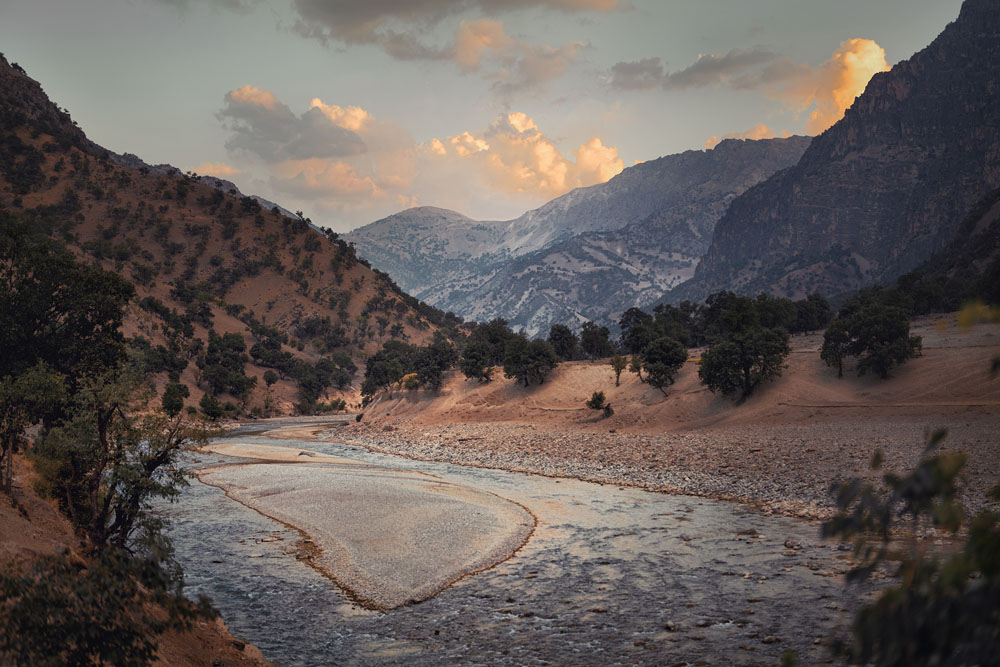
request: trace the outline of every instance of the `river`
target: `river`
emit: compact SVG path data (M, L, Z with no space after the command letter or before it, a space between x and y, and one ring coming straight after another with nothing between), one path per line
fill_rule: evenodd
M844 546L821 541L816 523L765 515L735 504L571 480L413 460L374 453L341 442L277 439L246 429L238 434L240 443L280 446L332 455L388 470L419 472L505 498L527 508L538 521L532 536L511 558L483 572L465 577L430 599L382 613L363 608L302 559L299 532L228 498L220 489L193 480L178 502L162 508L190 594L209 594L234 634L257 645L268 659L279 665L384 665L465 664L469 665L618 664L778 664L783 651L796 650L801 665L828 662L830 636L842 632L857 603L858 591L845 588L842 577L849 555ZM190 463L194 469L241 461L213 454L196 454Z

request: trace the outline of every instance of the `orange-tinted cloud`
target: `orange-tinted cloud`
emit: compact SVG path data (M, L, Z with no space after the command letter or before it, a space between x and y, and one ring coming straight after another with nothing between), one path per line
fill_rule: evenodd
M204 162L190 170L199 175L203 175L214 176L220 178L230 178L241 173L240 170L222 162L218 162L214 163Z
M851 39L842 43L830 59L817 69L813 76L790 87L782 93L782 98L797 104L804 110L812 109L806 124L807 133L819 134L841 119L846 110L865 89L868 83L875 74L890 70L884 49L871 39Z
M812 134L819 134L839 120L875 74L889 69L884 49L872 40L855 38L844 41L829 59L817 67L797 62L765 49L734 49L726 53L698 55L697 61L683 69L667 73L660 58L649 58L632 62L620 62L613 66L604 79L609 85L620 90L642 90L656 87L673 90L710 86L725 86L736 90L759 91L766 96L784 102L800 113L807 113L806 130Z
M467 160L477 170L482 183L491 188L513 194L517 193L549 198L558 196L574 188L606 181L621 171L624 166L616 148L605 146L600 138L593 137L579 147L570 159L562 154L556 146L543 134L534 120L522 112L512 112L498 118L481 137L467 131L444 140L435 139L423 145L424 156L441 161Z

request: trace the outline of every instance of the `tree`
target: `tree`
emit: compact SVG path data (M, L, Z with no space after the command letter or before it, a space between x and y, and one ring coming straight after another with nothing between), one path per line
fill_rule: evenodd
M243 399L257 383L256 377L248 377L245 373L245 365L249 360L243 338L239 333L229 333L219 336L213 331L209 331L209 340L205 353L199 357L197 364L202 371L202 381L206 383L213 394L229 393Z
M790 333L801 333L820 330L826 328L833 319L830 304L823 296L818 293L809 294L806 299L795 302L796 310L795 320L789 328Z
M628 359L623 355L613 355L610 360L610 364L615 374L616 382L616 386L620 386L620 374L624 371L628 364Z
M524 336L516 336L508 344L503 366L505 376L523 382L526 388L533 383L542 384L550 371L558 365L559 359L552 347L547 341L539 340L528 342Z
M641 352L649 343L655 335L653 317L640 309L632 306L624 312L619 321L621 332L621 341L625 351L635 354Z
M54 406L62 406L66 402L68 394L64 377L52 371L44 362L40 362L32 368L16 376L8 376L0 380L0 490L10 494L13 474L13 455L26 444L25 429L43 416L52 412Z
M170 382L165 386L162 398L162 407L167 414L172 417L176 416L184 408L184 399L188 398L190 394L189 388L186 385L175 382Z
M824 340L821 350L821 358L827 366L837 368L839 377L843 377L843 362L848 353L850 338L843 320L834 320L824 333Z
M593 359L605 358L610 356L614 353L614 348L610 341L610 332L608 328L603 326L599 327L594 322L585 322L581 332L580 342L581 348Z
M578 338L566 325L556 323L552 325L547 341L551 344L557 355L563 361L570 361L576 358L579 342Z
M0 360L0 378L16 375L43 360L72 386L79 379L122 362L125 357L124 339L120 330L125 306L134 294L134 287L118 275L80 262L61 245L47 237L39 230L7 212L0 211Z
M424 348L419 348L414 358L414 366L418 383L435 391L440 390L445 372L453 366L458 359L458 353L454 345L443 336L440 332L436 332L434 340L430 345Z
M833 321L825 333L821 357L827 365L838 367L838 377L842 377L843 360L845 356L858 357L857 372L861 377L871 370L882 379L887 379L892 369L918 354L921 346L921 337L909 335L909 323L906 311L899 307L885 305L876 299L870 298L856 303L848 304L847 312Z
M213 421L218 420L224 413L222 403L213 395L209 393L205 393L199 401L199 406L206 417Z
M183 471L175 464L187 443L203 441L204 434L177 417L169 418L162 412L149 410L149 400L154 394L133 368L113 369L83 383L64 419L36 442L33 455L40 478L39 488L44 494L56 499L62 509L95 550L110 546L130 552L158 537L159 524L150 511L152 501L157 498L175 499L186 482Z
M643 381L659 389L662 393L667 394L665 387L673 384L675 375L683 366L687 359L687 349L678 341L664 337L655 338L643 351L642 358L642 365L647 375Z
M709 296L706 301L706 306L702 312L704 332L710 342L714 342L735 334L760 326L760 319L755 300L749 297L741 296L729 291L722 291Z
M509 327L507 321L501 318L497 318L484 325L477 326L470 335L470 342L483 342L488 346L490 353L488 366L498 366L504 363L507 343L516 336Z
M269 388L275 384L279 379L277 374L272 370L269 369L264 372L263 377L266 386Z
M474 341L466 345L459 363L461 372L468 378L486 382L490 382L493 370L489 345L482 341Z
M632 354L629 360L628 370L637 375L640 381L643 381L642 374L642 355Z
M780 329L767 329L757 326L727 337L714 344L703 354L698 373L701 380L713 392L729 395L739 391L741 400L749 397L758 386L781 375L784 360L790 352L787 332Z

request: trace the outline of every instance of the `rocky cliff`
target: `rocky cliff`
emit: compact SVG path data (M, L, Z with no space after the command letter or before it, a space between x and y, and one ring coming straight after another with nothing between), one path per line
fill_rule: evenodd
M780 173L736 199L716 227L711 246L690 281L671 291L667 300L700 299L722 288L750 294L762 290L796 298L816 290L832 295L876 282L887 282L914 267L952 240L966 212L988 191L1000 184L1000 4L993 0L966 0L959 16L930 46L885 73L876 75L842 120L814 140L797 166Z
M546 332L553 322L577 324L587 320L613 323L622 311L634 305L647 305L690 276L709 243L714 226L734 197L777 171L796 163L811 140L806 137L757 141L728 140L709 151L690 151L649 161L627 169L606 183L573 191L509 222L477 222L455 212L428 207L411 209L361 228L345 236L374 266L390 274L403 288L433 305L482 322L499 316L533 334Z

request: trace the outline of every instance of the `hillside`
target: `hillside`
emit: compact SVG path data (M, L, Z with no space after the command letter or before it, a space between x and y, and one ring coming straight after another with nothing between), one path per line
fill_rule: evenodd
M836 294L874 283L886 283L912 269L951 241L969 210L1000 181L1000 7L992 0L965 0L960 15L928 47L884 73L876 75L840 121L814 140L795 167L775 175L735 200L717 225L710 247L691 280L670 292L667 301L699 300L723 288L751 294L762 290L797 298L814 291Z
M68 245L80 257L132 280L138 293L129 307L124 328L127 336L141 337L157 362L161 387L169 371L179 371L179 380L191 390L187 405L196 405L209 384L206 355L225 355L224 348L247 360L246 375L255 384L246 392L231 388L213 391L243 409L271 413L291 413L307 391L310 401L343 398L353 403L360 380L353 377L357 365L384 342L393 338L416 343L427 342L438 327L458 323L401 292L388 277L371 269L346 242L333 233L321 234L305 220L283 214L279 208L264 209L256 198L231 195L196 178L167 168L134 167L90 142L65 112L49 102L40 86L19 68L0 58L0 212L26 221ZM266 386L263 373L271 367L281 376L273 387Z
M957 327L953 316L932 316L916 321L912 332L923 337L923 354L899 367L886 382L871 376L857 378L849 367L841 379L819 359L822 334L795 336L783 375L740 405L710 393L697 379L696 349L666 396L625 371L617 388L608 361L562 363L543 384L527 390L497 373L489 385L468 380L454 371L438 396L406 391L383 397L367 408L362 423L337 432L336 437L390 452L469 465L504 468L739 501L772 511L809 517L828 516L832 505L828 487L835 477L868 474L874 481L880 474L869 471L868 462L877 447L884 451L888 471L904 471L920 458L928 432L943 427L950 430L944 448L968 453L969 467L963 481L963 496L969 508L982 507L988 490L1000 476L1000 459L996 454L996 425L1000 410L1000 381L988 372L993 359L1000 357L1000 324L978 324L969 331ZM604 391L615 413L608 420L583 405L593 391Z
M575 190L517 218L506 222L476 222L456 212L427 207L407 210L360 228L346 235L374 265L390 274L403 288L435 306L483 322L500 316L531 334L544 333L556 322L578 325L587 320L613 324L627 307L652 304L673 286L690 277L708 245L715 224L733 198L775 172L795 164L810 141L806 136L756 141L726 140L709 151L689 151L632 166L605 183Z

